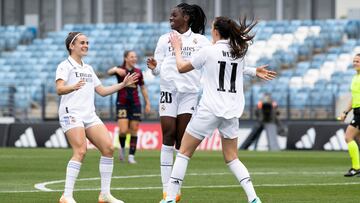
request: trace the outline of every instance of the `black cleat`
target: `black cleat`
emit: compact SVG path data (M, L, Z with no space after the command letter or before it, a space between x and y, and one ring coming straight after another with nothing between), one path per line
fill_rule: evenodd
M346 177L350 177L354 176L358 174L360 174L360 169L356 169L353 168L349 169L349 171L345 174L343 175Z

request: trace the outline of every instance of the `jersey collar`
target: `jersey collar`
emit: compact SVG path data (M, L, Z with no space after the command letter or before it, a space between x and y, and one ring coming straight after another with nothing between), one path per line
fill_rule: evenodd
M226 39L222 40L218 40L215 44L229 44L229 40L224 40Z
M81 61L83 65L78 64L70 55L68 58L69 63L75 68L84 68L85 63L84 62L82 59Z
M190 37L193 32L192 31L190 27L185 33L181 34L177 31L175 29L174 31L180 35L186 37Z

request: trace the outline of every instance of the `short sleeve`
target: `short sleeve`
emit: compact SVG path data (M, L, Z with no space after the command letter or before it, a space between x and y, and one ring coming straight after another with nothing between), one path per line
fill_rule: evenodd
M65 80L63 81L67 81L69 76L69 68L65 65L62 63L58 65L56 72L56 76L55 81L56 81L60 79Z
M194 68L195 69L202 69L202 68L204 65L206 61L206 49L203 48L198 51L200 52L197 52L191 60L191 64Z

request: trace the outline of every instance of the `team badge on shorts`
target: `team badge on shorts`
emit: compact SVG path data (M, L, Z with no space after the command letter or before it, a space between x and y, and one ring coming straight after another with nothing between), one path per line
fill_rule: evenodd
M166 109L165 105L163 103L160 108L162 110L160 111L165 111Z

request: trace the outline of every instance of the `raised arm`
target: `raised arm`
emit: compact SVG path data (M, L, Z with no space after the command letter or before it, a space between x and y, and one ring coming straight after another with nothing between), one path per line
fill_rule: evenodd
M126 71L124 69L118 68L115 66L111 68L107 71L108 75L112 75L117 74L122 77L126 76Z
M181 41L180 36L175 33L171 33L170 36L170 41L175 53L176 61L177 68L180 73L185 73L190 71L194 69L190 61L185 61L182 56L181 53Z

